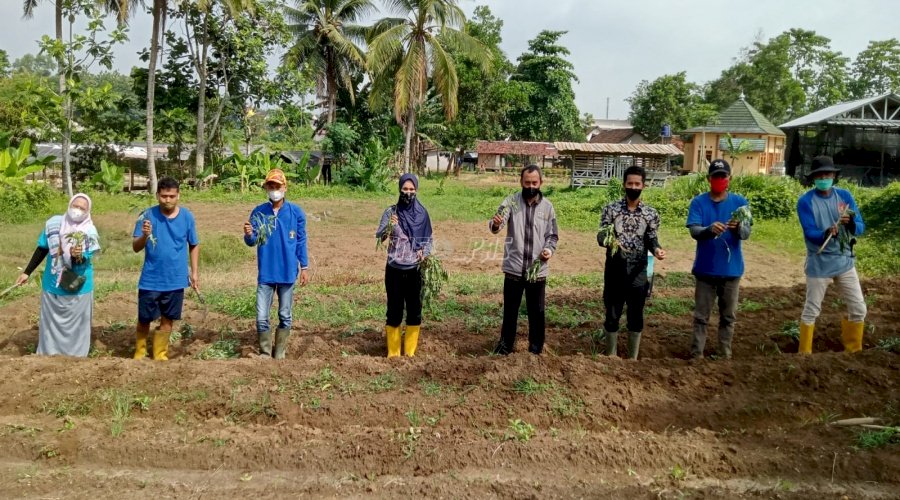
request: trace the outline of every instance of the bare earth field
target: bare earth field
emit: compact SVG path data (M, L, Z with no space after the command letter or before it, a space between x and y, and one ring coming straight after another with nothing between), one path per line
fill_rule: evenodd
M548 287L548 343L543 356L525 354L525 321L520 322L520 351L506 358L487 355L499 332L502 241L490 235L484 224L442 220L434 225L438 248L452 276L444 298L463 305L463 313L426 317L417 357L387 360L378 319L357 320L337 306L380 287L385 256L375 252L372 232L383 207L368 202L304 202L308 214L314 284L329 286L316 297L313 287L296 291L297 305L319 300L331 318L312 321L296 316L286 361L256 359L254 320L188 299L184 321L193 333L172 344L169 363L131 361L137 269L97 271L97 282L120 280L133 285L99 295L94 309L94 358L66 359L29 355L37 339L37 291L0 308L0 446L0 498L293 498L298 497L591 498L900 498L900 444L867 449L858 445L857 429L831 425L836 419L869 416L900 424L900 359L895 352L876 348L878 341L900 336L900 279L865 280L863 285L871 307L863 353L843 355L839 339L840 303L830 293L810 357L799 357L785 326L799 318L804 292L801 256L772 255L753 242L746 247L747 268L732 361L688 361L693 290L689 274L694 252L687 238L671 241L651 302L639 362L601 357L602 290L584 276L599 273L601 262L593 234L564 230L551 272L564 284ZM251 205L193 204L204 243L236 239ZM254 252L236 245L233 264L201 272L205 294L255 285ZM118 212L96 218L105 240L127 245L132 216ZM240 342L240 359L197 359L228 328ZM487 288L468 289L466 279L489 283Z

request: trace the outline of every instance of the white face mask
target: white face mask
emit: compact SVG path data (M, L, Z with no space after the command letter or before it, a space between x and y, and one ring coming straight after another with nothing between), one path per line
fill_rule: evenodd
M269 191L268 192L268 198L273 202L277 202L283 199L284 197L284 192L280 190L271 190Z
M68 211L68 216L72 221L76 223L80 223L84 221L87 217L87 213L83 210L78 208L70 208Z

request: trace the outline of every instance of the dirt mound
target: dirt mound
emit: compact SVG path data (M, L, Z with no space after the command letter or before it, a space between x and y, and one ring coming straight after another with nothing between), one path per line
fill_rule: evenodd
M286 361L255 359L253 322L188 308L187 317L195 330L172 345L170 363L131 361L134 296L123 292L112 294L96 308L105 325L94 328L94 359L65 359L25 355L36 336L21 302L1 309L0 315L12 328L0 343L0 377L13 382L0 387L0 444L6 452L0 467L2 496L55 496L83 490L100 497L134 495L145 489L169 496L324 496L553 497L598 496L675 498L688 493L705 497L896 498L900 465L896 445L872 449L858 448L857 430L829 425L834 419L875 415L895 424L900 418L900 365L896 354L873 346L897 335L898 281L866 281L867 295L875 300L864 352L851 356L838 352L839 303L827 309L811 358L782 353L796 350L783 325L799 316L802 288L746 288L733 361L685 361L691 317L676 313L690 297L690 287L660 287L650 306L659 308L648 328L641 361L633 362L594 355L598 323L548 331L548 353L539 357L520 352L507 357L488 356L497 331L474 333L453 321L426 326L416 359L384 359L381 331L367 330L348 337L338 331L295 329ZM197 358L222 337L226 324L246 359L207 362ZM553 291L550 307L597 299L588 292Z

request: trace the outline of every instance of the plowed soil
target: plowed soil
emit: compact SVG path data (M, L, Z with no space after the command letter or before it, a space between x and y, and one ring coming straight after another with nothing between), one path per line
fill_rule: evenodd
M313 328L296 317L286 361L257 358L253 321L206 310L188 300L184 321L196 326L193 336L171 344L170 362L132 361L135 291L115 291L96 301L92 344L100 355L86 360L28 355L37 341L37 292L0 308L0 470L0 498L293 498L300 497L575 498L900 498L900 444L863 448L858 437L863 428L835 426L834 420L877 416L884 425L900 425L900 357L883 342L900 336L900 279L866 280L863 285L870 303L864 351L850 356L840 351L840 301L830 292L818 327L813 356L798 357L795 340L782 332L799 317L804 297L802 257L774 256L750 244L732 360L689 361L692 289L688 274L693 256L688 240L670 243L670 259L660 265L638 362L602 356L602 311L582 322L548 328L545 354L536 357L525 352L526 321L521 322L519 351L506 358L487 355L498 334L500 287L476 299L495 306L496 323L476 332L459 318L426 319L416 357L386 360L383 334L372 327L348 336L345 327ZM380 283L384 256L374 252L369 221L376 220L381 208L358 201L336 209L316 202L307 204L314 281L340 286L352 298L358 285ZM481 224L446 221L434 225L452 274L499 274L499 261L486 250L492 241ZM598 272L601 266L593 234L565 231L551 271L558 276ZM197 205L192 207L203 236L237 235L249 206ZM600 290L578 286L548 288L548 309L601 307ZM229 271L202 275L205 290L254 284L254 254L248 250ZM200 361L196 356L218 338L223 324L235 329L241 342L241 359ZM98 217L101 233L123 232L123 213ZM137 269L115 272L134 279ZM714 333L707 351L715 352ZM104 270L96 281L114 274Z

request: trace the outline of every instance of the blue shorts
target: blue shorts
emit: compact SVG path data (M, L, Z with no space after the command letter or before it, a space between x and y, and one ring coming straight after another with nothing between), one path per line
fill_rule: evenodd
M184 289L161 292L157 291L143 290L138 290L138 322L141 324L148 324L161 317L172 320L181 320L184 297Z

